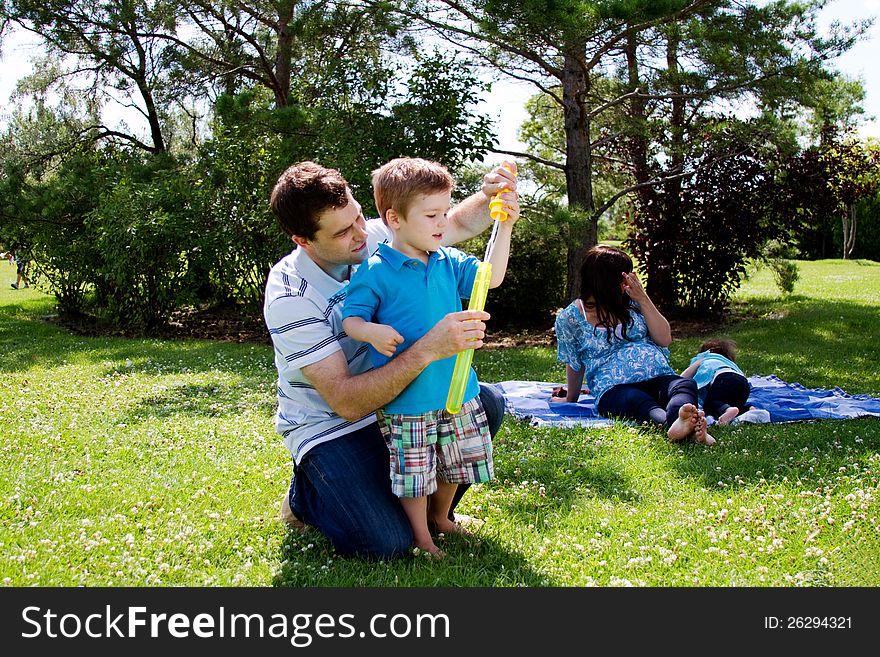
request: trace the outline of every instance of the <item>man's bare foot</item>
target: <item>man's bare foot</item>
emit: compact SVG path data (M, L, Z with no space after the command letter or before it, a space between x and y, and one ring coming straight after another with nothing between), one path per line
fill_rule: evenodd
M739 415L739 409L736 407L730 406L722 415L717 418L717 423L720 425L726 425L730 423L733 419Z
M699 417L699 412L697 408L694 404L688 403L679 408L678 417L670 427L667 432L668 437L671 442L679 442L692 435L696 430Z

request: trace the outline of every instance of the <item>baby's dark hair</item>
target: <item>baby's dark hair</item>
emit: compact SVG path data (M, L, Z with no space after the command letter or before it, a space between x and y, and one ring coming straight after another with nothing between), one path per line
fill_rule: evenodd
M737 345L733 340L725 339L711 339L704 342L700 348L700 352L709 351L713 353L717 353L727 358L731 361L735 361Z

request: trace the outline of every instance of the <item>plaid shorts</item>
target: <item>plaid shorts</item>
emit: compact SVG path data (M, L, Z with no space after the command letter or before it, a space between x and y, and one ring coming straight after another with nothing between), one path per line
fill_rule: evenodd
M446 483L480 483L488 481L493 477L492 445L486 415L478 396L463 405L459 413L452 415L444 409L420 414L387 414L381 411L377 412L380 428L390 453L390 466L392 489L397 497L420 497L432 494L437 490L437 478Z

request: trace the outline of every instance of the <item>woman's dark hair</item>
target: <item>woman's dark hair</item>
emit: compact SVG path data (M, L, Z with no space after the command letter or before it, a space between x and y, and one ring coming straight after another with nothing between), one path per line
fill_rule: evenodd
M609 344L617 325L621 326L622 337L627 340L627 327L630 322L630 309L634 308L632 301L622 289L623 273L633 272L633 262L629 255L619 249L605 245L597 245L590 248L585 255L580 272L580 298L585 308L593 309L597 317L597 325L606 328Z

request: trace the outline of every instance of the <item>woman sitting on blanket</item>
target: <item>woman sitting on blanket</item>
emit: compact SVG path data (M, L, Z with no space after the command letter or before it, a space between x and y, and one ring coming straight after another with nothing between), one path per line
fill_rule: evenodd
M577 401L584 380L595 397L597 413L606 417L620 417L665 425L669 441L677 442L690 438L709 446L716 442L708 433L704 412L697 407L697 388L694 380L677 375L670 366L668 346L672 340L670 325L650 299L633 269L632 259L620 249L598 244L587 251L580 273L580 297L558 314L555 324L558 347L558 359L566 364L567 386L565 397L552 396L551 401Z

